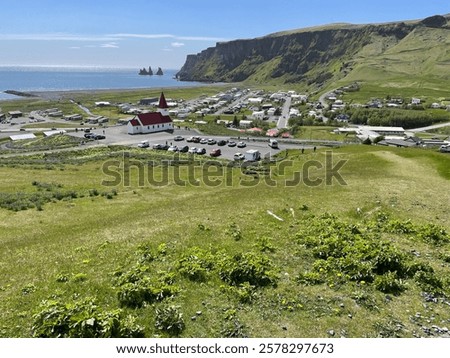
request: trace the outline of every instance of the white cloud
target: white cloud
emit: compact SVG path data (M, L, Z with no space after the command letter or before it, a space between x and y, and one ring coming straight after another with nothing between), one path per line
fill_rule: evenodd
M192 41L209 41L220 42L229 41L229 40L225 38L213 37L202 37L184 36L176 36L175 38L179 40Z
M118 44L114 42L110 42L112 43L106 43L99 46L102 48L119 48Z
M132 38L149 39L153 39L170 38L174 38L174 36L169 34L136 34L118 33L120 34L106 35L108 36L120 38Z
M18 41L22 40L43 41L113 41L118 40L118 38L102 35L79 35L75 34L55 33L48 34L0 34L0 40L11 40Z
M22 40L43 41L89 41L98 42L117 41L125 38L148 39L162 39L166 38L181 41L211 41L215 42L228 41L224 38L195 36L181 36L170 34L140 34L126 33L95 35L84 34L82 35L78 34L58 33L45 33L43 34L0 34L0 40L9 40L18 41ZM181 42L173 42L177 44Z
M185 46L185 44L180 42L173 42L172 41L171 46L177 48Z
M69 47L69 49L72 49L77 50L82 48L78 46L77 46L71 46L73 47Z
M212 37L207 37L185 36L181 36L170 34L139 34L121 33L116 34L111 34L106 36L121 38L130 38L153 39L157 39L168 38L176 40L193 41L228 41L224 38Z

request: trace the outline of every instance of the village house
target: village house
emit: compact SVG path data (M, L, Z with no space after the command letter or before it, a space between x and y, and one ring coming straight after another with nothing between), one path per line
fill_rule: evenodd
M264 111L253 111L253 112L251 116L252 119L258 120L262 120L264 119L265 113Z
M12 111L8 112L8 113L11 118L19 118L23 116L23 113L20 111Z
M165 98L162 92L159 101L157 112L154 112L138 114L132 119L128 122L127 127L128 134L144 134L157 132L164 131L169 131L173 130L173 122L168 112L168 106Z

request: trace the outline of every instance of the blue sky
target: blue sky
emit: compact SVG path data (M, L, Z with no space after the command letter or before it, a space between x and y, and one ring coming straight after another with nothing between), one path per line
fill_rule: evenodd
M208 0L130 0L126 1L80 0L73 1L53 0L0 0L0 66L11 65L137 67L147 66L177 69L184 63L187 54L197 53L219 41L258 37L274 32L339 22L360 23L375 23L423 18L433 15L450 13L450 3L446 0L378 0L374 1L352 0L228 0L224 1Z

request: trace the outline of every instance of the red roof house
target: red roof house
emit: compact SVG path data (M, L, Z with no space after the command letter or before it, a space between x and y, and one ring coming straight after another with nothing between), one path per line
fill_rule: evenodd
M128 134L142 134L158 132L163 131L173 130L173 123L171 118L167 113L168 106L163 93L161 93L160 101L158 107L158 112L155 112L139 114L129 121L127 126Z

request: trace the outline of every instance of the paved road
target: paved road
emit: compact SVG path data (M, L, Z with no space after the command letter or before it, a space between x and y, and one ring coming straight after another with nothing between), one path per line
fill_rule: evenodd
M445 122L447 123L442 123L425 127L413 129L405 130L408 132L422 132L435 129L441 128L445 127L450 126L450 122Z
M86 113L91 116L95 117L95 115L86 107L85 107L82 105L78 103L73 100L71 100L69 101L75 104Z
M285 96L285 101L283 105L282 113L277 123L277 128L280 129L287 128L288 124L290 108L292 100L290 96L286 97Z
M335 90L332 90L322 94L319 98L319 103L321 104L322 108L320 111L321 117L324 123L327 123L329 120L329 118L323 115L323 111L328 107L328 104L326 100L330 93L332 93L337 89L333 89Z

